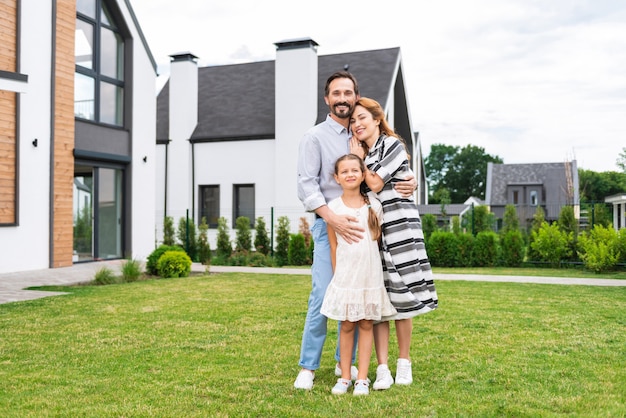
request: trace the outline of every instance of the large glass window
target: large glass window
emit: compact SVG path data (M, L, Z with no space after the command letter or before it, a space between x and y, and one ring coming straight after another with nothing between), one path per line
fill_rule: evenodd
M236 218L243 216L250 218L250 225L253 229L255 218L255 194L254 185L250 184L245 184L243 185L234 185L233 195L234 199L233 212L233 229L235 226Z
M203 217L205 217L207 223L210 228L217 228L220 215L220 189L219 185L204 185L199 187L199 194L200 198L199 205L199 215L198 222L200 223Z
M123 127L124 91L124 38L116 25L105 0L79 0L77 4L77 11L75 41L76 80L75 89L75 117Z

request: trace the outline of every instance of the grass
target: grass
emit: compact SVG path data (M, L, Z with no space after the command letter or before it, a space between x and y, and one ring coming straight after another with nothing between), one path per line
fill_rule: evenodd
M311 277L263 274L224 273L177 279L156 279L105 286L50 287L46 289L68 291L72 294L0 305L0 417L209 417L322 417L326 416L411 417L626 417L626 287L606 287L451 281L437 281L440 309L415 319L413 344L414 384L408 387L393 386L389 391L373 392L368 397L332 396L336 323L329 320L329 335L312 392L293 389ZM398 347L392 338L390 358L396 360ZM375 363L371 363L370 378L374 377Z
M536 267L471 267L453 268L436 267L432 270L436 274L470 274L487 275L520 276L554 277L563 278L583 278L606 279L613 279L626 280L626 269L620 269L601 273L597 273L581 268L558 268Z

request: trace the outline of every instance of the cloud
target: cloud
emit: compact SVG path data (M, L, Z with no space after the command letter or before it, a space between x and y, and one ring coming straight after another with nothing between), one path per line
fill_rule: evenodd
M616 170L615 159L626 143L626 71L626 3L612 0L551 0L497 0L413 2L410 9L405 1L395 0L380 1L362 0L359 4L320 0L310 7L287 0L208 2L193 0L131 0L163 77L167 78L169 54L187 50L198 56L200 65L217 65L275 59L275 42L292 38L310 37L319 43L321 55L400 46L413 124L419 132L426 155L434 142L463 146L470 144L484 147L487 153L500 156L507 163L560 161L575 157L583 168L599 171Z

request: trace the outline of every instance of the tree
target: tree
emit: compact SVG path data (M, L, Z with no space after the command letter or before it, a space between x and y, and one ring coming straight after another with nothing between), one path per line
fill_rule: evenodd
M252 242L250 227L250 219L245 216L241 216L236 218L235 225L236 229L235 246L235 250L239 252L243 251L248 252L251 250Z
M621 169L624 174L626 174L626 147L622 148L622 152L620 153L616 162L617 166Z
M218 220L218 225L216 249L216 255L220 258L222 262L227 260L231 256L232 252L232 245L230 239L227 219L221 216Z
M520 225L515 205L509 204L505 206L505 210L503 220L503 226L500 232L504 235L505 234L510 231L519 231Z
M453 159L443 180L443 186L450 190L451 203L461 203L471 196L475 196L484 200L487 175L487 166L489 162L498 163L503 163L501 158L492 156L485 153L484 148L468 145L462 149Z
M425 160L425 165L432 194L431 203L442 203L439 199L446 196L440 194L439 189L448 189L450 203L461 203L472 196L484 199L487 174L487 166L488 162L503 163L501 158L487 154L483 148L469 145L462 148L438 144L431 146L431 152Z
M276 245L275 257L276 265L280 267L286 265L288 262L288 255L290 236L290 231L289 233L290 225L289 218L286 216L282 216L278 218Z
M175 245L175 241L174 236L175 236L174 225L174 220L172 216L167 216L164 218L163 235L163 245L171 246Z
M210 246L208 240L208 225L205 217L204 216L201 218L201 222L199 226L198 247L198 258L200 263L205 264L209 264L211 255L210 252Z
M454 156L458 153L460 147L441 144L432 144L429 155L424 160L425 169L428 174L428 180L432 190L437 190L439 185L442 181Z
M605 197L624 192L626 189L626 173L621 173L612 171L604 172L596 172L588 170L578 169L579 179L579 188L581 201L588 202L604 202Z
M181 245L186 251L189 256L192 260L197 260L197 251L196 228L194 223L191 218L181 217L179 220L177 235L178 240Z
M256 250L264 255L268 255L270 251L270 245L265 222L263 217L258 217L256 221L255 231L256 231L254 242L254 246Z

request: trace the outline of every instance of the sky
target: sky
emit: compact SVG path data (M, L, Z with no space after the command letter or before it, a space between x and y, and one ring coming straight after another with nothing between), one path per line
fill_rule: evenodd
M275 60L276 42L297 38L310 38L319 44L318 56L396 47L400 47L412 123L420 138L424 155L428 155L433 144L482 147L488 155L500 157L505 164L577 161L578 168L600 172L620 171L615 162L626 146L626 0L418 0L354 1L232 0L227 2L204 0L131 0L131 4L158 66L157 90L169 77L169 55L187 51L197 56L199 66L209 66Z

